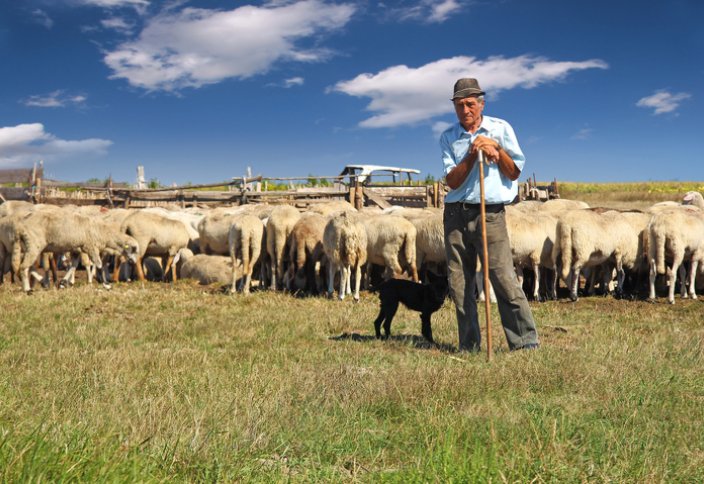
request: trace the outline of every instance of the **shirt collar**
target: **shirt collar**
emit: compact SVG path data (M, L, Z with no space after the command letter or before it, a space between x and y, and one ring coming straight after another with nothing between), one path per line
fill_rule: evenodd
M456 125L456 133L457 137L463 136L463 135L472 137L480 133L485 133L490 131L490 128L493 123L493 118L482 114L482 121L477 131L473 134L465 130L461 123L457 122Z

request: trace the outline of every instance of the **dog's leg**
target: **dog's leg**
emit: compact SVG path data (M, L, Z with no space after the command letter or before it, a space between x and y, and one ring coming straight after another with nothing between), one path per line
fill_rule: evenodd
M399 302L397 298L392 299L394 300L382 301L382 310L385 314L384 328L385 338L386 340L391 336L390 329L391 323L395 315L398 308Z
M382 338L381 331L381 325L385 315L383 305L380 310L379 314L375 321L374 320L375 334L377 339L381 339Z
M422 326L421 330L422 334L427 341L431 343L434 343L431 326L431 313L422 313L421 316Z

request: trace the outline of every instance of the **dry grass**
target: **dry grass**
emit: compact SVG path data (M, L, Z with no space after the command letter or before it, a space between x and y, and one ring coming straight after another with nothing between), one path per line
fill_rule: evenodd
M582 200L594 207L605 207L617 209L644 209L655 203L671 200L679 202L687 191L699 191L704 193L704 182L662 182L654 183L650 182L630 183L578 183L564 182L559 184L559 190L562 198Z
M493 338L498 347L493 364L485 356L454 353L457 337L454 310L449 302L432 318L437 348L423 343L418 316L402 308L393 323L391 341L378 341L371 337L378 303L374 294L363 294L360 303L257 292L245 299L183 281L176 284L119 284L111 291L79 285L67 291L48 290L25 296L16 288L0 287L0 475L3 481L205 481L518 482L624 481L629 482L704 482L704 397L702 301L678 301L675 306L584 297L577 302L531 303L543 346L534 352L508 353L495 308ZM677 197L696 186L660 187L572 187L562 184L562 196L625 209Z
M5 288L0 293L4 317L0 329L0 474L6 480L290 480L433 481L512 480L702 480L703 440L698 423L703 419L701 302L686 301L673 306L597 298L533 305L543 345L538 352L508 353L500 328L493 328L498 354L491 365L484 356L453 353L457 333L450 303L434 316L434 333L441 346L433 349L420 340L418 315L402 309L391 327L396 337L383 343L370 337L377 304L375 295L365 294L359 304L260 292L240 299L182 281L174 287L160 284L120 285L110 292L82 286L65 291L50 290L26 296Z

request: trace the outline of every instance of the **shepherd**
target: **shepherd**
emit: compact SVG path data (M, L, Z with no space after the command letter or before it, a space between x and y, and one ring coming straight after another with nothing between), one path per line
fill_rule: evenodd
M477 257L484 255L484 238L488 254L489 278L496 294L499 313L510 350L535 349L539 346L537 330L528 302L515 273L505 219L505 206L514 200L518 192L517 180L525 164L525 158L510 124L504 120L482 115L485 107L484 94L475 78L461 78L455 83L452 99L458 122L443 132L440 139L445 179L450 190L445 198L444 219L445 246L447 258L450 295L455 305L458 325L460 351L479 352L481 339L475 292ZM487 164L484 174L484 201L480 187L480 171L477 162L480 150ZM485 203L486 231L482 231L481 203Z

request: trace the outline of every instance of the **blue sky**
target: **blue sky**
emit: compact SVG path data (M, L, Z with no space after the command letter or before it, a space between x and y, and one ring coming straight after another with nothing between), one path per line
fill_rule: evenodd
M111 176L117 180L134 182L137 165L144 164L147 178L158 178L163 184L214 182L244 175L247 167L264 176L335 175L349 162L413 167L439 178L441 174L438 133L455 120L450 97L455 79L475 76L488 94L485 113L511 122L528 161L520 180L535 173L538 179L572 181L704 180L703 148L704 108L704 2L696 0L647 1L413 0L394 2L331 2L320 0L254 2L214 1L84 0L0 0L0 167L28 167L42 159L48 177L74 181Z

